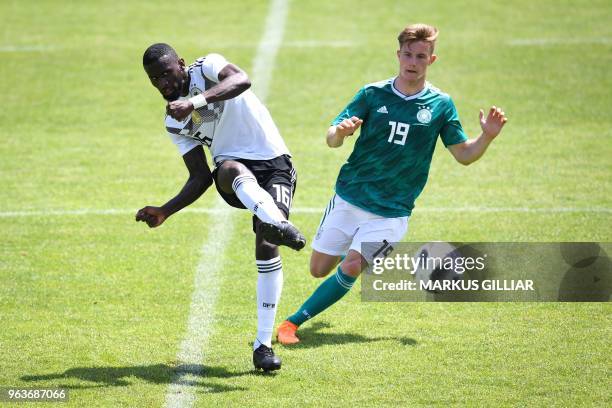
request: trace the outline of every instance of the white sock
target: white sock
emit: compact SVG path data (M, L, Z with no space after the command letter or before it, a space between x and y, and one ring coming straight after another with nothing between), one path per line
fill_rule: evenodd
M232 188L239 199L249 210L263 222L273 224L285 220L283 213L279 210L270 194L259 186L254 176L250 175L240 175L233 180Z
M281 259L280 256L269 260L256 260L258 271L257 294L257 311L258 321L257 336L253 346L255 350L262 344L271 347L273 331L276 313L282 290L283 282L283 276Z

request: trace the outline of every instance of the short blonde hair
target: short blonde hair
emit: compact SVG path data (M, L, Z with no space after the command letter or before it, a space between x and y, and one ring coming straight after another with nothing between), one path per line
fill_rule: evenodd
M439 32L437 28L433 26L420 23L412 24L406 27L402 30L398 36L399 45L401 49L403 44L407 43L409 44L416 41L423 41L427 42L431 44L431 49L432 54L435 46L435 42L438 36Z

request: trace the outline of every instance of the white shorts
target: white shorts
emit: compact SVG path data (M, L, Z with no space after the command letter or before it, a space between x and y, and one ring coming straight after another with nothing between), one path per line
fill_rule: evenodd
M379 256L379 250L386 245L383 241L389 244L399 242L406 233L408 224L408 217L387 218L371 213L349 203L335 193L326 209L312 244L312 248L319 252L335 256L345 255L351 249L358 252L370 263L373 258ZM365 245L362 250L362 243L381 243L374 245Z

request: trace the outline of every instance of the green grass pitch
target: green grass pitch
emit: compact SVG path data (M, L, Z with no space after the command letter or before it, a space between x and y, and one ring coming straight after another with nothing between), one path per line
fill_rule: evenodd
M216 217L202 212L178 213L159 230L149 230L125 210L107 214L60 215L71 210L137 209L147 204L159 205L176 193L187 178L183 163L162 127L163 103L140 67L142 51L153 42L171 43L188 60L216 51L250 72L268 12L268 2L243 0L228 2L69 2L63 1L1 2L0 149L0 387L69 387L71 406L162 406L177 366L177 354L185 334L197 267ZM330 196L337 171L352 148L328 149L323 138L329 122L361 85L396 74L396 34L409 22L423 21L439 26L438 60L430 69L428 80L453 96L468 135L478 135L478 109L498 103L511 120L482 160L469 167L460 166L439 144L428 183L411 218L406 241L612 241L612 119L611 115L612 7L608 1L541 2L310 1L292 1L282 42L273 71L267 104L293 154L299 178L294 208L321 208L321 213L295 213L292 218L310 240ZM283 370L272 376L252 372L250 344L256 327L254 254L249 213L235 211L235 228L224 251L204 256L220 258L219 289L208 340L203 347L205 369L192 385L196 406L612 406L611 311L610 303L361 303L358 285L344 300L302 328L303 343L295 348L274 347L283 360ZM283 250L285 285L277 321L292 313L319 283L308 274L309 248L299 253ZM206 209L216 200L214 188L191 207ZM536 211L479 212L477 208L540 209ZM433 212L429 208L465 207L465 212Z

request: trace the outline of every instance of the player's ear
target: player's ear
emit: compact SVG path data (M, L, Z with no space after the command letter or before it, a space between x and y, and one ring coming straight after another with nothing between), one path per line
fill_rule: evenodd
M180 58L178 61L179 65L181 68L185 68L185 62L183 58Z
M400 52L399 48L396 52L396 54L399 61L400 58Z
M436 60L437 59L437 55L436 54L432 54L430 57L429 65L433 64Z

